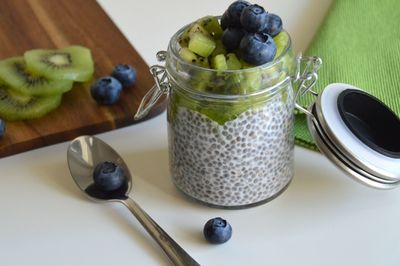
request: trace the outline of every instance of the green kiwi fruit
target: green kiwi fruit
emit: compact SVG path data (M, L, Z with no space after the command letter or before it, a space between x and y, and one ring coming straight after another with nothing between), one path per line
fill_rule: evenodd
M90 49L80 46L71 46L66 48L54 50L35 49L25 52L24 57L29 70L35 73L39 73L47 78L61 80L71 80L81 82L89 81L92 77L94 72L94 64L92 58Z
M47 113L53 110L61 104L62 94L58 94L49 96L30 96L19 93L12 88L6 83L0 79L0 118L10 121L23 120L37 118L41 117Z
M228 67L225 56L224 54L219 54L212 58L211 59L211 64L214 69L223 71L228 69Z
M188 28L179 38L178 41L181 47L188 47L191 36L193 36L194 33L199 32L207 36L212 37L208 31L202 26L197 23L195 23L189 27Z
M12 89L22 94L39 96L43 95L47 95L60 94L70 90L73 85L73 81L65 80L53 80L48 78L41 75L35 74L27 70L26 64L23 57L13 57L0 61L0 78L5 82L10 85Z
M205 68L209 68L209 64L207 59L198 55L194 53L186 47L184 47L180 49L179 54L182 59L189 63L191 63Z
M212 53L216 46L216 44L214 40L208 35L204 34L201 32L194 32L190 37L188 48L193 52L203 57L208 57Z
M219 54L226 54L227 52L224 45L223 44L221 40L215 40L216 46L212 53L211 52L211 57L213 57Z
M214 38L215 39L220 39L222 35L223 31L217 18L218 17L210 16L205 16L197 21L198 24L200 25L211 34Z
M239 60L236 55L237 54L232 53L228 53L226 56L226 61L228 69L233 70L237 70L242 68L242 66Z

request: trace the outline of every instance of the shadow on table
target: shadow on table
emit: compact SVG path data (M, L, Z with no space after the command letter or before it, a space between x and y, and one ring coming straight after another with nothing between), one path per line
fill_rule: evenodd
M358 200L353 196L361 191L364 187L360 184L358 184L334 166L328 162L321 164L312 164L312 160L308 163L296 163L295 168L295 175L292 182L289 187L288 191L284 193L286 202L289 209L301 209L303 210L308 208L321 209L327 209L334 207L335 209L348 204L350 199L351 201Z
M123 155L123 158L128 166L131 172L134 184L138 180L147 182L159 190L164 191L169 191L173 189L173 185L170 181L170 178L168 162L168 151L166 147L165 149L149 150L142 151Z

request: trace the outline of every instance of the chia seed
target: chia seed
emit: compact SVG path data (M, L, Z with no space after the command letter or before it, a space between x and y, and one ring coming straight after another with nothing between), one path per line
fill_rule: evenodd
M289 91L289 95L277 94L262 106L257 109L244 112L235 119L227 122L222 126L201 113L182 107L178 107L173 120L168 123L170 169L174 184L184 193L198 200L208 204L224 207L239 207L262 202L274 197L286 187L292 178L293 174L293 150L294 146L293 129L293 95ZM215 141L209 141L214 140L223 145L216 146ZM193 117L192 122L188 117ZM193 124L193 120L198 122Z

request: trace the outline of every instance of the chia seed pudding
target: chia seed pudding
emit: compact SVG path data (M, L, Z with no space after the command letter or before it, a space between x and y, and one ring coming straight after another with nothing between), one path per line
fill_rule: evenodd
M172 115L172 110L168 110L168 128L170 169L173 181L178 188L187 195L197 200L210 205L224 207L244 207L250 205L255 205L272 199L287 187L293 176L293 149L294 145L293 130L293 93L291 88L278 93L256 108L251 108L237 116L237 118L226 122L221 125L203 114L185 107L179 106Z

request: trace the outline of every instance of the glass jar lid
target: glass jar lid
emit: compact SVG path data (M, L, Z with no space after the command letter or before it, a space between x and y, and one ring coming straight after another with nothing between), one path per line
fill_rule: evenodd
M332 162L356 180L376 188L387 189L395 187L400 184L400 119L383 103L373 96L358 88L347 84L336 83L329 85L318 95L314 104L310 107L307 119L309 130L321 152L327 156Z

